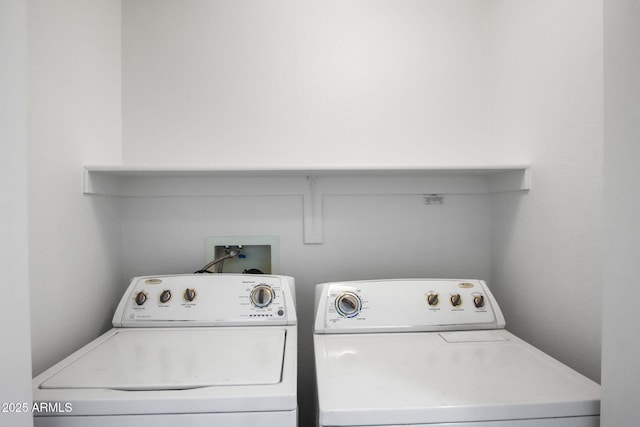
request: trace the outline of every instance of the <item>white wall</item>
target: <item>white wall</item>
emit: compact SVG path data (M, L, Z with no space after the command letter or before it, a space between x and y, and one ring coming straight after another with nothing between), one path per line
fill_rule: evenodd
M493 289L504 311L509 329L591 378L599 380L600 370L601 295L603 275L602 256L603 185L602 94L602 2L598 0L494 0L491 4L491 139L493 146L493 157L498 160L522 156L531 163L533 183L529 194L501 194L493 197L491 208L492 263L491 274Z
M28 1L28 76L29 88L28 121L30 282L31 287L33 370L34 375L86 343L108 327L116 303L125 285L121 275L121 243L119 201L115 199L86 197L82 193L81 165L95 163L119 163L121 159L121 136L120 3L110 0L63 0L54 2Z
M606 251L605 287L603 295L603 357L602 379L603 391L602 414L602 427L636 427L640 418L640 407L638 403L638 379L640 375L640 326L636 311L638 263L640 256L640 198L638 190L640 175L637 165L640 154L640 55L640 2L636 0L611 0L605 2L605 150L605 201Z
M129 0L123 3L123 126L124 162L131 165L268 166L456 165L489 163L487 146L488 10L486 0L353 0L305 1L213 0ZM282 272L297 277L300 323L300 389L301 425L313 423L313 369L311 331L313 315L313 286L323 281L408 276L472 277L489 278L489 199L485 196L450 196L443 206L425 206L421 197L364 196L360 197L327 197L324 202L324 244L303 245L301 198L232 198L128 199L123 202L123 228L126 275L195 271L204 261L204 238L209 235L280 235Z
M26 9L24 0L0 1L0 56L2 63L0 70L0 268L2 275L0 290L5 303L0 311L0 323L2 342L0 351L0 403L29 403L31 399L31 380L29 325L29 303L27 224L27 202L26 103L27 99L26 72ZM19 427L32 425L30 412L22 413L0 413L0 425Z
M128 0L123 3L123 73L124 161L129 164L230 166L263 165L287 166L340 165L402 165L481 164L489 162L487 144L487 0L310 0L278 0L266 2L258 0Z
M107 329L114 305L125 286L122 275L191 271L201 265L205 236L225 234L280 234L283 272L298 278L301 315L301 365L310 367L311 285L328 280L399 276L453 276L488 278L506 312L509 328L596 380L599 376L602 209L602 4L595 0L282 1L129 0L121 3L107 0L42 2L28 1L29 69L29 233L34 374ZM184 165L427 165L531 162L535 184L529 195L450 196L444 206L427 207L416 197L329 197L325 202L325 244L302 245L301 200L294 198L153 198L118 200L80 195L80 165L94 163L120 163L124 153L125 163ZM605 301L605 375L612 398L605 397L604 412L617 427L635 406L624 398L632 387L615 368L627 360L617 352L628 335L618 333L617 295L628 290L616 276L631 277L613 260L634 261L624 241L612 240L611 272L606 279L620 293ZM1 246L15 270L16 284L26 275L21 193L4 191L13 207L7 218L18 222L18 246ZM19 145L13 145L11 168L2 168L3 178L25 176ZM621 1L611 27L637 17L637 2ZM608 164L634 166L622 136L619 151L612 146ZM8 6L7 23L25 11L18 0ZM29 363L24 347L1 360ZM626 187L621 185L611 200L625 208ZM300 383L309 390L312 372L303 368ZM1 101L3 120L8 102L21 102L19 93ZM25 287L10 287L18 299L28 298ZM618 233L619 216L608 219L615 237ZM611 183L630 183L628 178L610 174ZM102 301L98 309L81 301L87 298ZM301 403L308 417L311 403L307 394ZM19 129L10 131L17 142L24 138ZM16 368L16 386L26 382ZM125 144L121 146L121 105ZM24 315L17 305L10 315ZM123 41L121 87L121 23Z
M301 201L295 198L142 198L123 201L125 275L194 271L202 259L205 235L272 234L281 236L282 272L297 277L300 307L301 352L300 389L308 392L312 385L310 342L312 286L321 281L394 276L464 276L488 279L506 313L509 328L591 378L599 380L602 271L602 6L599 0L331 1L207 1L129 0L123 3L123 135L125 164L210 166L419 165L532 163L534 187L529 194L448 197L446 205L431 211L412 197L327 197L324 208L325 236L323 245L302 245ZM309 394L301 393L302 418L311 417Z

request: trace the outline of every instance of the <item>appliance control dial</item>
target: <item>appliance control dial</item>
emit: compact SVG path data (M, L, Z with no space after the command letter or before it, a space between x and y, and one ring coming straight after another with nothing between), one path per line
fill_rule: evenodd
M187 288L184 293L183 296L185 300L191 302L195 299L197 294L196 293L195 289L191 288Z
M335 306L337 311L341 316L346 317L353 317L357 315L362 308L362 303L359 297L356 293L352 292L341 292L337 297L335 301Z
M462 299L460 295L461 294L452 294L450 298L450 300L451 304L455 307L460 306L462 303Z
M273 302L275 295L273 289L269 286L265 284L260 284L253 288L250 295L250 299L252 304L256 307L260 308L264 308L268 306Z
M159 298L161 303L166 303L171 299L172 295L170 290L163 290L161 294L160 293L160 298Z
M146 301L147 299L147 295L143 292L141 291L136 294L135 299L136 304L139 306L143 305Z
M438 294L432 293L430 293L427 297L427 301L430 306L434 306L438 305L439 301Z
M476 308L480 308L484 306L485 304L485 299L483 295L476 295L473 300Z

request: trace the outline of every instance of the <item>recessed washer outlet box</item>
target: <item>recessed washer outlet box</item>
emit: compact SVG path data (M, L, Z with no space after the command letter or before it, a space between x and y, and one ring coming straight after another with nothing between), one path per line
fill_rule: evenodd
M265 274L279 274L279 236L211 236L205 238L205 264L222 257L229 251L237 251L238 247L241 247L240 254L232 258L226 259L222 262L210 268L211 271L220 271L219 266L222 273L242 273L253 269L258 270Z

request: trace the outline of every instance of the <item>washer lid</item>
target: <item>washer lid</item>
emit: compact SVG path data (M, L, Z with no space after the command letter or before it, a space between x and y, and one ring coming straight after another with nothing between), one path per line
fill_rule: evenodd
M281 381L286 331L282 330L253 328L240 330L203 329L197 330L126 330L118 331L108 339L42 383L40 389L70 389L156 390L189 389L217 386L260 385L275 384Z
M561 417L592 416L599 414L600 386L504 330L438 333L410 333L315 335L315 342L320 424L335 426L392 425L470 422Z

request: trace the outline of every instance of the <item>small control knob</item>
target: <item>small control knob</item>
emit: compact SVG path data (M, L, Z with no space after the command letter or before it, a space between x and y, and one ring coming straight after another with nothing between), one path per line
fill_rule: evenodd
M356 293L350 292L343 292L336 297L335 305L336 309L339 314L344 317L353 317L357 315L362 308L362 304L360 299Z
M473 300L476 308L480 308L484 306L485 304L485 299L483 295L476 295Z
M143 292L141 291L136 294L135 299L136 304L139 306L143 305L146 301L147 299L147 295Z
M456 307L461 305L462 301L460 294L454 294L450 296L450 301L453 306Z
M263 308L269 306L273 302L274 298L274 293L271 287L265 284L256 286L251 292L250 297L251 303L255 306L259 308Z
M163 290L161 294L160 293L160 298L159 298L161 303L166 303L171 299L172 295L170 290Z
M430 306L434 306L438 304L439 302L438 294L432 294L434 293L427 295L427 301Z
M184 293L183 295L185 300L191 302L195 299L197 294L196 293L195 289L189 288L187 288Z

